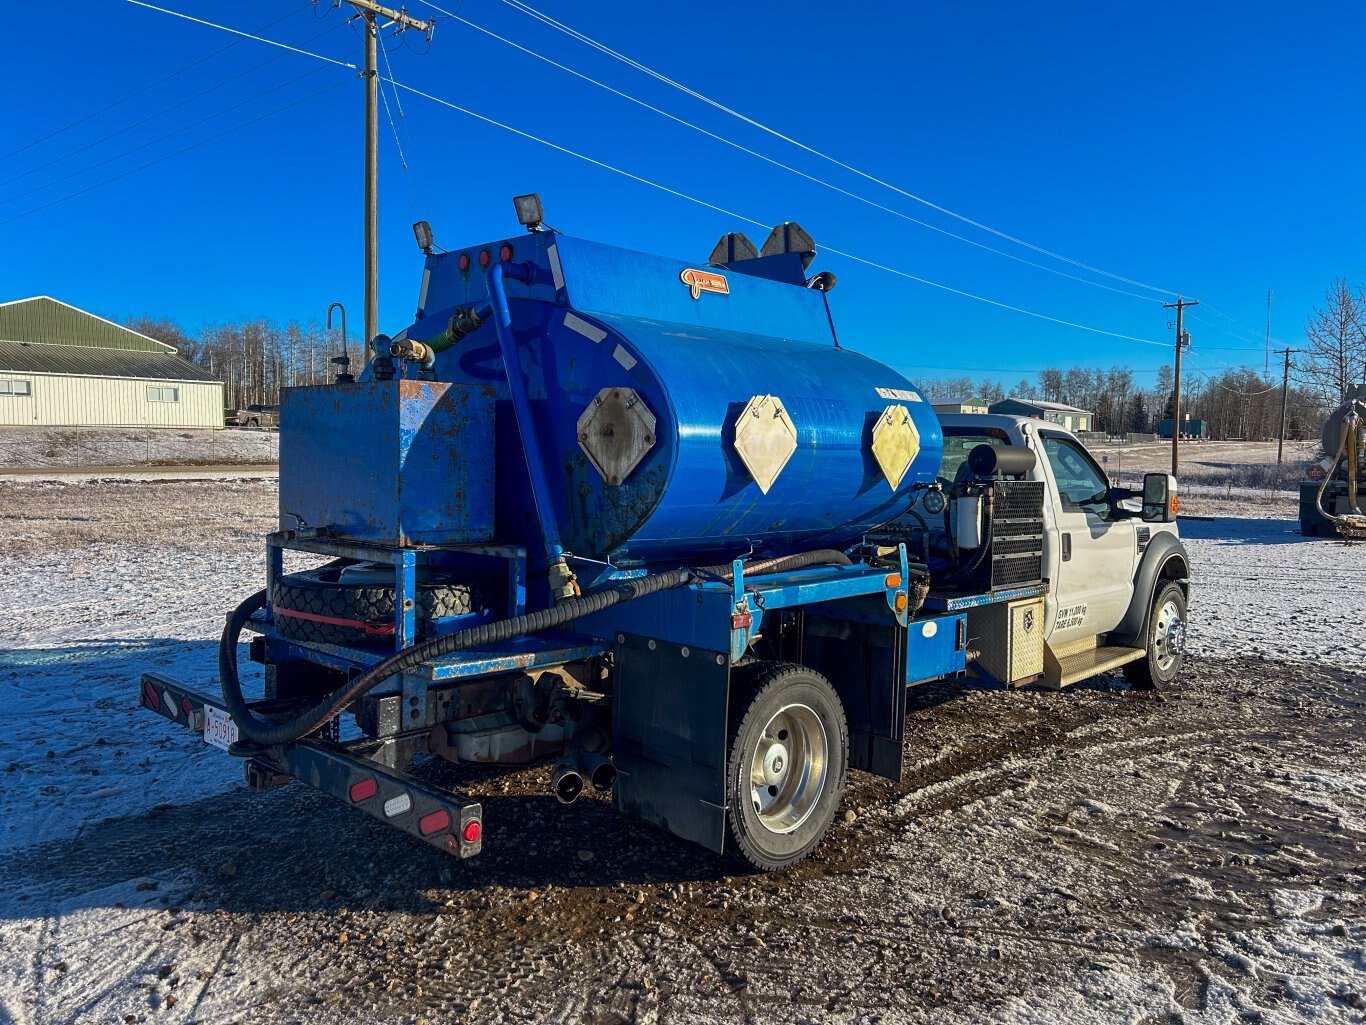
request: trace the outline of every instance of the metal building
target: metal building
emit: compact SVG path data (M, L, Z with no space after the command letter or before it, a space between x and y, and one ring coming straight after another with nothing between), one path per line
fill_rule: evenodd
M1013 415L1033 417L1060 425L1066 430L1074 432L1086 432L1091 430L1092 413L1074 406L1050 401L1008 397L991 405L989 412Z
M975 414L984 414L988 412L989 405L985 399L978 396L964 396L932 400L931 404L932 408L936 413Z
M0 303L0 426L78 426L222 428L224 420L224 386L204 369L179 356L172 346L51 298L42 296Z

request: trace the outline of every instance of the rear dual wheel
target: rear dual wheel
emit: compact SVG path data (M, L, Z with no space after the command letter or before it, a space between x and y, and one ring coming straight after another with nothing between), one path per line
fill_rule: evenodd
M816 847L831 824L842 799L848 768L848 730L843 706L830 683L822 675L797 664L766 662L738 668L732 679L731 739L727 768L727 806L728 848L755 868L766 871L786 868L804 858Z

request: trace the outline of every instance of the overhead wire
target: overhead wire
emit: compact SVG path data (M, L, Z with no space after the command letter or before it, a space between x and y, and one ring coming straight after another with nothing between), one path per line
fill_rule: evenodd
M971 226L1041 254L1095 274L1165 295L1177 295L1177 291L1113 273L1019 238L904 189L793 138L679 82L574 29L520 0L500 0L506 5L665 84L755 128L858 176ZM421 0L427 6L453 17L429 0Z
M251 74L282 58L285 54L278 54L218 82L199 92L180 100L118 130L0 182L0 187L6 186L54 165L128 133ZM305 43L310 43L340 28L343 23L338 23L309 38ZM21 192L20 196L29 194Z
M327 69L319 66L283 83L278 84L184 126L94 163L87 165L53 180L7 197L0 198L0 206L4 205L37 193L144 150L175 137L305 79Z
M69 194L54 199L44 204L0 221L0 225L8 224L83 195L179 156L267 119L331 91L346 83L350 79L342 79L315 92L285 104L259 116L152 160Z
M764 221L733 211L643 177L499 121L401 82L393 82L395 86L479 120L601 168L752 225L764 228L770 227ZM928 279L824 244L824 251L940 290L1034 318L1118 339L1165 347L1166 343L1094 327L1005 303Z
M1179 295L1176 291L1112 273L1018 238L910 192L797 140L677 81L546 14L522 0L499 0L505 5L715 109L854 174L979 229L1057 260L1108 278L1166 295ZM1205 302L1210 312L1240 326L1242 322ZM456 17L429 0L420 0L427 6L450 17ZM1249 336L1233 335L1250 341L1257 340ZM1272 338L1278 344L1286 344L1283 340Z
M415 168L410 168L409 162L399 138L399 130L389 109L387 96L384 101L385 111L392 131L415 211L418 217L422 217L427 208L426 194ZM394 77L388 48L380 47L389 79L390 90L393 94L394 104L398 111L399 122L403 127L403 135L408 141L408 151L415 151L411 137L407 131L406 116L398 90L391 85ZM378 92L384 97L383 81ZM419 202L419 192L423 198Z
M396 89L402 89L480 121L639 183L749 224L764 228L770 227L766 222L742 214L646 178L497 120L402 82L389 78L389 82ZM966 298L1033 318L1100 335L1142 344L1165 347L1166 343L1082 324L998 301L928 279L827 245L824 251L915 282ZM207 26L241 34L236 30L148 3L143 0L125 0L130 3ZM271 40L260 41L335 64L343 62Z
M631 94L616 88L456 14L450 14L434 4L426 4L447 17L579 79L738 151L871 207L929 230L1013 261L1087 285L1148 302L1162 303L1160 298L1144 295L1081 277L1025 258L991 246L910 215L799 169L675 115Z
M60 135L168 82L190 70L228 51L241 43L240 39L195 60L160 78L96 110L0 156L0 161L6 160ZM263 32L309 7L312 3L306 3L267 23L256 31Z

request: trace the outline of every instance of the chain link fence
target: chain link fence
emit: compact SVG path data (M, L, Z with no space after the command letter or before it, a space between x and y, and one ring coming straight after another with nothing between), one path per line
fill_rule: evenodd
M0 427L0 470L12 470L152 466L277 465L279 454L279 431L247 428L197 429L162 427L111 428L107 427Z

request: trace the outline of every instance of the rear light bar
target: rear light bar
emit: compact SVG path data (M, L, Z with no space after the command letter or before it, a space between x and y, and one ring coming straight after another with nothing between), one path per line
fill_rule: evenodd
M244 752L247 784L264 791L296 779L343 800L378 819L460 858L470 857L482 851L482 805L459 794L433 786L406 773L386 768L337 744L308 738L276 749ZM146 673L140 681L139 703L166 718L201 732L204 728L204 705L221 706L221 698L201 693L160 674Z

